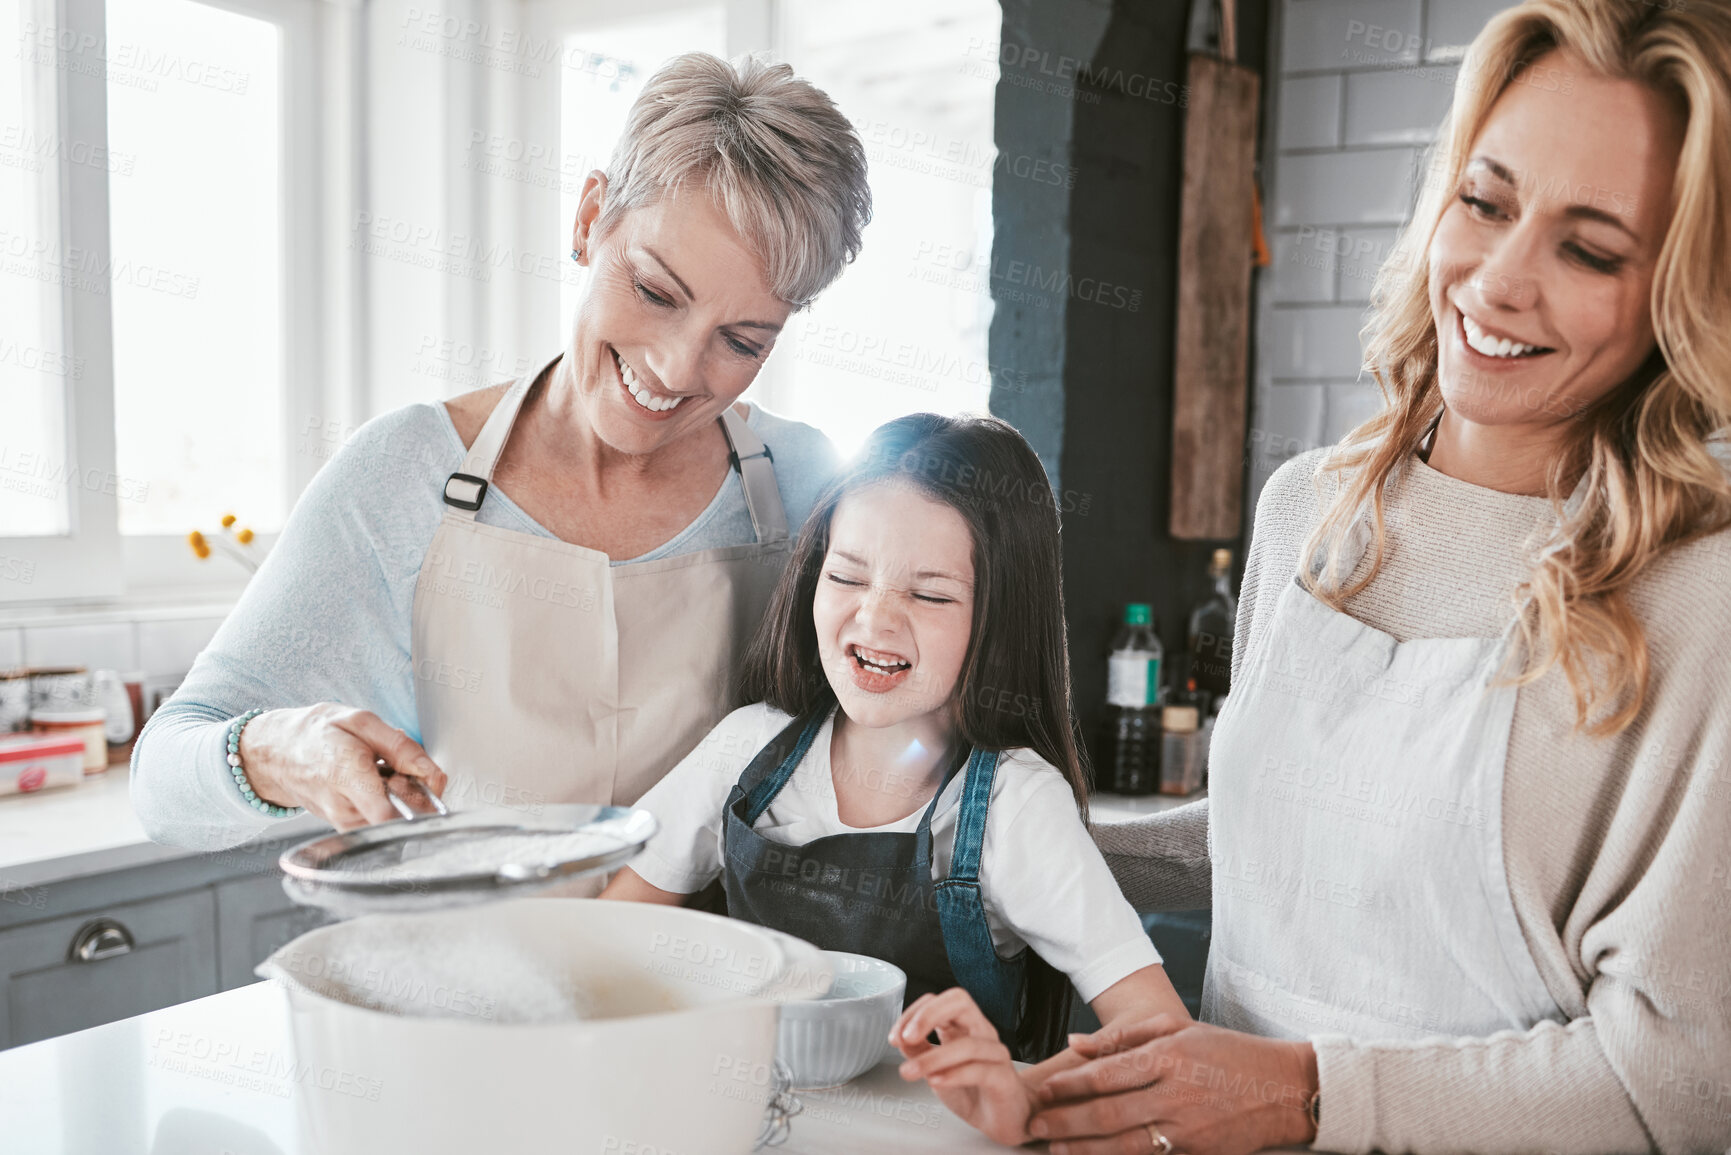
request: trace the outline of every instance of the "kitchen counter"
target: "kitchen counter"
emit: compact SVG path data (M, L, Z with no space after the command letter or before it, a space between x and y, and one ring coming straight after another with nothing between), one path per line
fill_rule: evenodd
M1089 821L1096 823L1111 823L1128 821L1191 804L1207 797L1206 789L1184 796L1159 795L1129 796L1094 791L1089 798Z
M320 1074L296 1063L290 1038L286 995L274 982L265 982L0 1053L0 1131L6 1150L49 1155L318 1155L300 1142L294 1095L312 1092ZM802 1106L786 1143L774 1150L791 1155L907 1155L1004 1151L945 1110L925 1085L902 1082L893 1063L886 1063L842 1088L799 1094Z
M0 1131L6 1151L44 1155L319 1155L300 1140L295 1095L315 1092L322 1074L297 1062L290 1037L286 994L275 982L260 983L0 1053ZM915 1155L926 1152L962 1155L1010 1150L983 1137L944 1108L924 1083L905 1083L888 1061L841 1088L799 1094L802 1108L785 1143L773 1150L790 1155Z
M0 892L10 892L88 875L196 856L201 852L151 843L133 812L129 797L130 769L122 763L75 786L46 790L33 794L0 796ZM305 814L270 830L272 842L301 840L329 827Z

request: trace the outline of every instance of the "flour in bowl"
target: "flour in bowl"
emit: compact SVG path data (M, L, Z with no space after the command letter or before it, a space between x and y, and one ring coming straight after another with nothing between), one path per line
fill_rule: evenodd
M424 926L404 921L382 919L349 923L340 937L327 939L318 950L289 951L277 961L284 971L303 987L338 1001L397 1015L436 1018L471 1018L503 1023L543 1023L593 1017L590 1002L576 976L552 960L535 957L520 944L476 933Z

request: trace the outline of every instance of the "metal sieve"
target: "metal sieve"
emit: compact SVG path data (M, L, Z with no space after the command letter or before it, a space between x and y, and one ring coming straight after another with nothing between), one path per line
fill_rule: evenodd
M655 818L646 811L610 806L578 804L547 805L530 814L502 807L450 813L435 795L418 788L434 808L431 814L408 807L393 790L419 781L400 775L387 791L403 819L315 837L290 848L279 858L285 892L298 903L324 908L342 916L457 906L524 894L582 876L614 870L632 860L658 829Z

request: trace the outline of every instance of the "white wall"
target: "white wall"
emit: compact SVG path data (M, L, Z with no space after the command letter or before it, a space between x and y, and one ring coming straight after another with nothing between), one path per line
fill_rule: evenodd
M1287 458L1333 441L1380 409L1381 396L1369 375L1359 379L1359 338L1372 281L1413 205L1423 154L1448 108L1462 51L1492 14L1510 5L1498 0L1282 0L1275 23L1268 110L1274 127L1262 166L1272 263L1259 271L1256 361L1251 422L1250 511L1267 477Z

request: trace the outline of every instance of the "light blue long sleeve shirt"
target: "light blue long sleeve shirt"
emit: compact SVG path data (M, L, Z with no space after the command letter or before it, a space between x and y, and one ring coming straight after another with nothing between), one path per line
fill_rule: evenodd
M225 761L228 722L251 708L299 707L327 701L366 709L420 741L411 653L412 608L419 569L443 514L443 483L462 464L466 451L443 404L413 404L370 421L320 469L296 505L273 549L174 696L157 710L139 738L133 756L131 794L135 812L153 841L208 850L237 845L274 824L241 797ZM838 465L834 449L822 432L751 405L748 423L770 449L790 531L795 534ZM680 533L636 562L755 541L739 475L731 471L708 506ZM543 537L554 537L497 488L488 490L478 522Z

